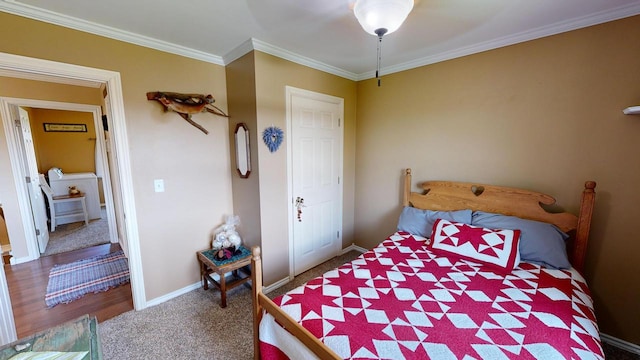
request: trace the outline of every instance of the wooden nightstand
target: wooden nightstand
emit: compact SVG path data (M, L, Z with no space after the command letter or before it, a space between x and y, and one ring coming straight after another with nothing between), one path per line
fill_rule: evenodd
M221 307L224 308L227 306L226 299L226 291L247 282L251 279L251 272L250 268L251 258L251 251L241 245L240 249L241 253L228 260L219 261L214 259L214 255L216 251L210 249L197 252L197 258L200 264L202 281L204 291L209 289L208 283L211 282L221 291ZM227 283L226 274L231 272L234 279ZM219 274L220 282L217 281L210 275L214 273ZM240 272L244 273L244 277L240 276Z

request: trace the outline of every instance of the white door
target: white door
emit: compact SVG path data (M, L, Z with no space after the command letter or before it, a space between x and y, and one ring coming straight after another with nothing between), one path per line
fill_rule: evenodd
M47 225L47 216L44 195L41 190L33 139L30 126L28 112L21 107L11 106L10 109L15 123L17 140L19 139L23 157L22 162L24 166L24 173L26 176L27 185L38 245L40 253L44 253L46 249L49 239L49 233Z
M340 180L342 173L342 120L343 104L342 99L295 89L287 88L290 110L291 158L293 222L293 260L294 276L301 273L337 255L341 247L342 195Z
M112 201L114 212L114 217L115 221L117 238L126 256L129 257L128 250L126 225L124 212L120 179L121 179L120 173L118 167L118 155L111 136L112 131L106 130L102 132L105 140L105 148L108 165L108 169L111 174L109 178L112 195ZM109 94L105 90L104 101L106 112L105 116L107 120L112 118L110 98Z

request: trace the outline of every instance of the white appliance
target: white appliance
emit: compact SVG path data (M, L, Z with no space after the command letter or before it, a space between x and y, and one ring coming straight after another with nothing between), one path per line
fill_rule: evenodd
M61 169L55 167L48 170L49 184L53 191L55 196L62 195L68 195L69 186L76 186L81 192L85 193L87 210L90 219L97 219L101 218L101 212L97 178L96 174L88 172L86 173L63 173ZM77 219L73 218L60 221L59 224L69 223L79 221L85 221L80 214ZM61 209L64 210L77 210L72 208L78 204L61 204L58 206L69 206L69 209Z

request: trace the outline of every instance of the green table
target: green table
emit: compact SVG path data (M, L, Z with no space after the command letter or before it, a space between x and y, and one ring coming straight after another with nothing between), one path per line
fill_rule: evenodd
M97 321L95 317L90 318L87 314L72 321L59 325L6 345L0 348L0 360L6 360L19 353L32 351L33 352L55 351L64 352L75 352L88 351L88 354L82 360L98 360L102 359L102 355L100 342L98 334ZM22 350L16 351L17 346Z
M226 297L226 291L237 286L245 283L251 279L251 272L250 268L251 258L251 252L246 248L241 246L237 255L227 260L219 261L214 258L215 251L210 249L197 252L197 258L200 264L201 270L201 277L204 290L208 290L208 283L210 282L216 286L221 292L221 307L224 308L227 306ZM227 283L226 274L231 272L234 280ZM221 281L216 281L210 274L217 273ZM244 277L240 275L239 271L244 273Z

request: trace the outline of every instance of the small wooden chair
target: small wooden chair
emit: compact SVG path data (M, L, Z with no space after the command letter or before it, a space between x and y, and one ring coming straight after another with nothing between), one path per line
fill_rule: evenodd
M88 213L86 203L85 194L81 193L77 195L65 195L55 196L52 190L44 178L44 175L40 179L40 187L47 198L49 203L50 217L50 231L54 233L57 224L57 220L65 218L76 217L79 215L83 215L85 225L88 225ZM67 211L57 211L56 204L72 203L74 202L80 203L81 207L80 211L75 209Z

